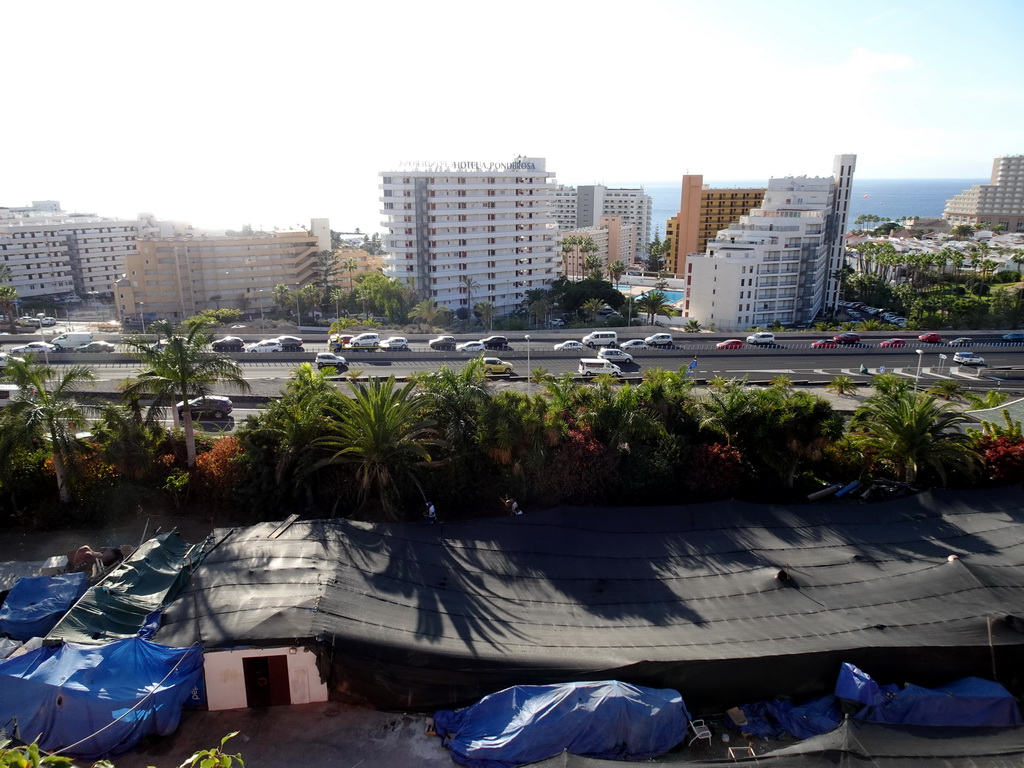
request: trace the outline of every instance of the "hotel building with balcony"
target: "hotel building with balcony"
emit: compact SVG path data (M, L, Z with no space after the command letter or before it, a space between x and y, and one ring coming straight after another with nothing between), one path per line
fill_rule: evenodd
M554 189L552 209L560 231L568 231L597 226L601 226L602 217L617 216L623 224L633 224L632 242L630 248L619 256L625 263L639 262L645 258L647 245L651 237L653 199L640 188L610 188L603 185L584 185L576 187L559 185ZM614 240L618 233L609 233Z
M975 185L947 201L942 217L950 226L969 225L981 225L985 227L1001 226L1007 232L1017 233L1024 232L1024 154L994 158L989 185Z
M542 158L519 157L507 162L461 161L412 161L379 173L385 242L384 273L413 287L419 296L455 311L463 307L469 313L477 303L490 302L502 314L520 306L528 290L548 288L559 273L556 224L551 211L554 184Z
M790 326L811 324L820 312L834 310L838 297L838 273L844 262L844 234L856 161L856 155L837 155L831 177L791 177L770 179L762 204L740 217L738 222L720 231L707 245L705 253L688 253L685 266L686 296L682 316L722 331L736 331L756 326L765 327L777 322Z

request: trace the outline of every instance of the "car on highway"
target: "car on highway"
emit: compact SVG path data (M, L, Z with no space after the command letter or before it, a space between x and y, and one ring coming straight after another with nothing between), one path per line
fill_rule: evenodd
M553 348L555 351L574 350L584 349L584 346L582 342L575 340L567 340L555 344Z
M40 319L40 323L42 327L54 327L57 323L57 318L50 316L45 316Z
M847 345L852 344L858 344L862 341L860 335L854 332L844 332L833 336L833 340L841 344Z
M455 350L462 353L482 353L486 349L482 341L467 341L455 345Z
M348 344L354 336L351 334L333 334L328 337L328 346L331 351L338 352L342 350L346 344Z
M428 341L429 348L433 350L454 350L456 347L456 340L454 336L446 335L442 335Z
M189 401L189 410L194 418L211 418L219 420L227 417L233 409L233 403L229 398L221 396L207 396L193 399ZM180 419L184 414L184 401L177 403L176 407Z
M953 357L954 363L961 365L976 366L981 366L985 365L985 361L983 357L973 352L968 351L956 352Z
M739 349L743 347L743 341L739 339L728 339L716 344L716 349Z
M386 349L404 351L409 351L409 344L407 338L398 336L393 336L380 341L380 349Z
M838 342L833 339L823 339L812 342L811 348L820 349L824 348L833 349L838 347Z
M943 337L939 334L934 332L926 332L918 336L918 338L921 342L928 343L941 343Z
M109 354L117 352L116 346L112 343L100 340L97 341L93 341L78 348L78 353L90 353Z
M1012 332L1005 334L1001 337L1003 341L1020 342L1024 342L1024 332Z
M514 371L513 365L496 357L482 357L483 368L485 375L513 375Z
M245 348L245 353L254 353L258 354L267 353L275 353L284 351L284 348L276 338L262 340L258 342L249 344Z
M280 336L275 339L281 346L283 350L303 351L303 340L298 337L283 335L285 336Z
M505 349L509 346L507 337L496 335L481 339L480 342L484 345L485 349L492 350Z
M891 338L881 342L879 346L885 348L900 348L906 346L906 341L901 338Z
M621 343L620 348L626 350L645 350L650 348L650 346L645 339L632 339Z
M57 346L48 342L38 341L34 341L9 349L12 354L44 353L53 353L59 350Z
M774 333L768 332L757 332L746 337L746 343L753 345L773 345L777 342Z
M347 361L342 357L332 352L318 352L316 356L314 363L319 371L328 367L339 369L343 367L347 367Z
M6 353L0 352L0 368L6 367L10 361L25 362L24 358L12 355Z
M30 316L22 316L16 319L16 325L27 327L41 327L41 322L38 318Z
M948 346L971 346L973 343L971 338L967 337L958 337L953 339L948 342Z
M214 351L223 352L242 352L245 348L245 343L242 338L233 336L227 336L220 339L215 340L211 343L211 347Z
M618 348L602 347L597 353L597 358L609 361L620 365L624 363L633 363L633 357L629 353L625 352Z
M672 347L674 344L674 340L671 334L665 333L656 333L645 338L644 341L649 347Z

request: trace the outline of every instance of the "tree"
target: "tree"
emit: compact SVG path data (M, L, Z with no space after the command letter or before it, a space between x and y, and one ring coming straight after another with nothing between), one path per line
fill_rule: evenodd
M665 295L659 291L650 291L635 302L638 310L647 314L648 324L654 324L656 315L663 315L672 316L674 312L672 305L667 299Z
M961 224L963 225L958 225L951 228L950 233L955 240L963 240L972 238L975 232L974 226L967 224Z
M436 306L432 299L424 299L414 306L411 313L412 318L421 321L432 328L437 317L440 311Z
M354 289L354 284L353 277L355 272L359 267L358 261L353 257L349 257L344 260L342 268L349 273L349 293Z
M6 315L8 329L11 334L17 333L16 323L17 305L18 293L14 287L9 285L0 285L0 311Z
M959 430L959 426L967 421L967 417L948 403L941 403L935 396L919 394L910 390L871 397L855 412L851 425L851 431L861 445L893 468L898 479L914 483L922 471L931 470L944 485L949 471L955 470L972 473L977 465L977 456L971 448L969 436Z
M826 386L826 390L830 391L838 395L844 396L856 393L858 389L856 382L851 376L843 375L834 377Z
M60 500L66 504L72 501L69 473L69 460L84 446L76 434L86 426L85 405L77 398L82 383L96 378L87 366L75 365L63 369L59 375L48 367L11 359L5 369L9 377L20 389L3 411L0 435L4 456L15 445L28 445L39 439L45 439L49 443Z
M593 322L604 306L604 302L597 298L592 298L584 302L581 308L587 315L590 321Z
M126 340L125 345L136 355L143 367L135 382L125 389L128 395L147 394L152 397L154 407L165 406L171 408L175 425L179 423L178 411L174 403L183 402L182 423L184 427L188 467L194 466L196 458L195 432L189 400L210 395L212 385L222 382L245 393L251 389L238 362L228 355L208 350L209 336L202 327L197 326L191 329L186 336L171 336L163 348L155 349L137 340Z
M608 265L608 272L614 283L618 284L623 274L626 272L627 268L625 264L621 260L617 260Z
M482 324L487 325L488 331L492 330L492 320L496 313L497 309L493 303L489 302L479 302L474 309L476 314L480 317Z
M335 252L330 250L321 250L316 255L316 260L313 266L313 284L317 287L319 296L323 298L330 296L337 272L340 271L341 265Z
M469 275L464 275L459 277L459 282L466 288L467 298L466 306L471 310L474 306L473 301L473 292L480 287L479 282ZM469 315L469 319L472 320L473 313L470 310Z

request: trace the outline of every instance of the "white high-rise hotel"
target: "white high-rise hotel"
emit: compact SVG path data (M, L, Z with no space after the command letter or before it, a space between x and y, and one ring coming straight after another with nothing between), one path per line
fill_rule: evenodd
M838 274L844 262L844 237L856 155L838 155L835 159L833 177L791 177L770 179L763 204L709 241L705 254L688 254L685 273L687 294L683 316L698 320L703 326L726 331L768 326L777 321L787 325L810 324L823 309L833 310L838 300Z
M519 306L529 289L547 288L558 275L557 228L550 209L554 184L542 158L519 158L506 162L458 161L413 161L401 164L398 170L380 172L386 248L385 274L411 285L418 294L452 310L470 309L480 302L491 302L500 314Z

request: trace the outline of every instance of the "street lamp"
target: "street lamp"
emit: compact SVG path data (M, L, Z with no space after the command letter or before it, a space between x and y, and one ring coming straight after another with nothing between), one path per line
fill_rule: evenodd
M531 394L531 372L530 363L531 357L530 336L526 334L525 339L527 343L527 392L528 398Z
M264 321L264 309L262 297L258 297L258 301L261 314L261 321L260 326L261 330L265 328ZM261 294L266 291L262 289L258 289L257 292Z
M137 301L139 318L142 328L142 334L145 335L146 333L145 320L143 311L144 301Z
M923 349L916 349L915 351L918 356L918 362L916 374L915 379L915 393L919 388L919 382L923 357Z
M297 327L297 332L301 325L301 316L299 300L299 291L301 287L301 284L296 284L296 288L295 295L296 301L297 321L296 319Z

